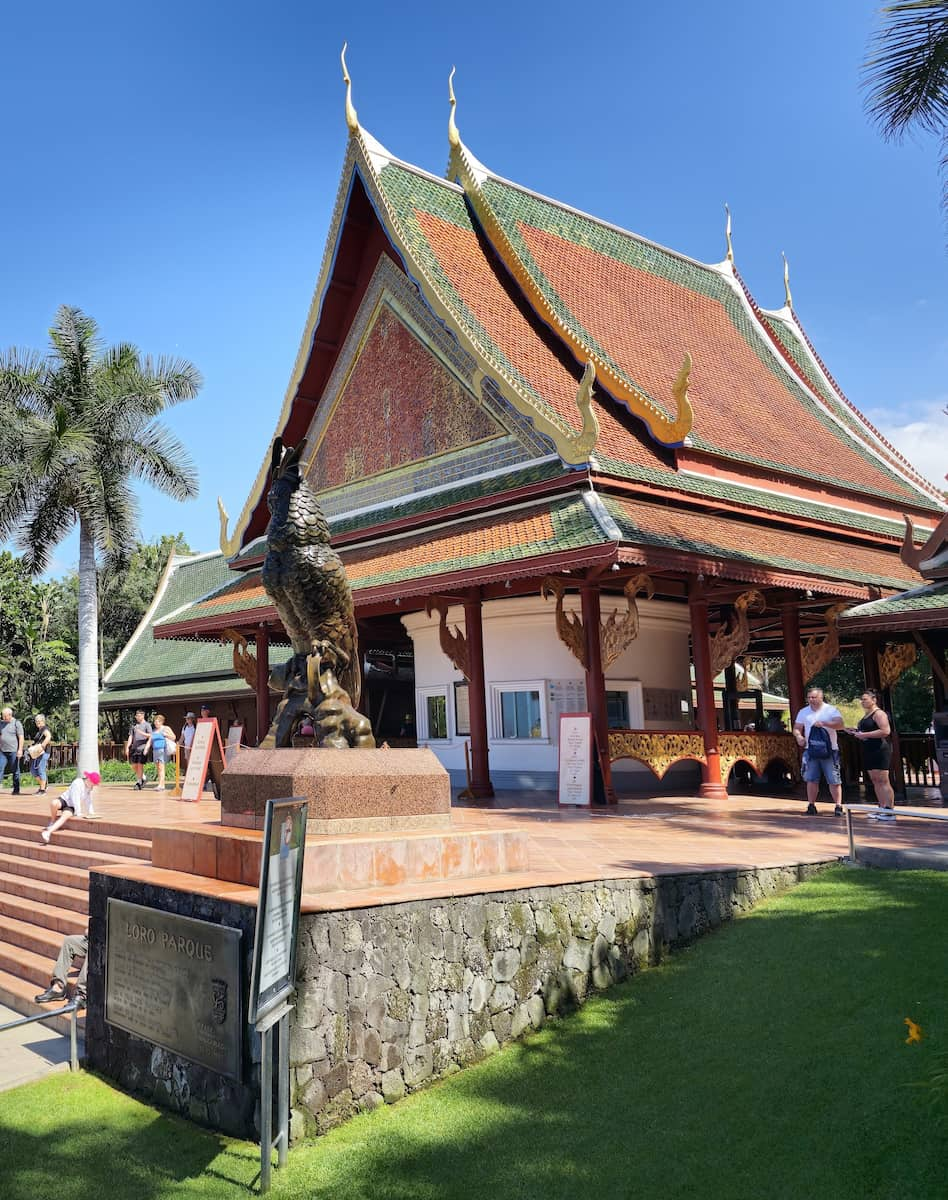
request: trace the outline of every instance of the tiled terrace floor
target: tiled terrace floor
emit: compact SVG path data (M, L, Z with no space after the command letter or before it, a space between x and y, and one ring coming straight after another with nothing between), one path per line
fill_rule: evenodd
M845 819L833 817L830 804L821 804L819 817L805 817L803 800L792 796L736 795L721 803L686 796L636 799L608 810L558 810L553 795L542 793L504 793L487 806L455 805L454 824L461 829L521 829L529 835L529 870L521 874L406 885L349 892L309 893L304 898L304 909L312 911L340 910L454 894L464 894L603 879L741 867L770 867L838 859L848 853ZM114 825L147 827L219 820L219 807L212 799L189 805L150 789L138 794L129 788L105 785L98 792L99 827ZM860 845L948 850L947 824L903 817L893 826L880 826L857 815L857 834ZM255 902L255 889L168 872L142 863L120 871L167 886L183 886L248 903ZM24 795L17 803L34 813L46 811L41 799ZM936 801L933 793L912 793L912 805ZM5 809L14 801L4 796Z

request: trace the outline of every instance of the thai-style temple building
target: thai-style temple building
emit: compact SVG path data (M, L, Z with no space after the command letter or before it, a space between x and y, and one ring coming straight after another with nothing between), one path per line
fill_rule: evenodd
M899 555L907 514L922 544L943 518L946 500L867 421L841 390L806 336L786 286L784 307L766 312L749 292L736 268L729 234L724 262L704 264L495 175L463 143L451 109L446 179L395 158L362 127L347 93L348 144L333 218L309 316L275 431L288 445L306 441L306 475L318 492L353 589L367 667L363 703L382 737L428 744L477 798L500 786L550 786L556 774L559 714L585 709L593 713L605 798L663 785L721 796L734 763L796 774L798 754L790 733L744 728L737 712L749 660L787 653L790 710L803 706L804 684L840 651L840 611L922 585L917 560ZM238 686L257 693L256 731L262 737L276 699L267 690L268 663L286 637L261 584L270 445L261 446L262 467L231 535L222 514L222 553L229 570L190 604L165 602L149 616L154 654L166 639L195 641L236 660ZM713 680L721 671L726 682L720 731ZM107 681L112 694L123 677L120 662Z

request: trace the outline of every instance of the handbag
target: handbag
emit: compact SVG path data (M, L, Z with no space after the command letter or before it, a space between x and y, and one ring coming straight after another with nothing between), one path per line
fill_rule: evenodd
M31 760L38 760L46 751L45 746L41 743L36 743L30 746L29 746L26 753Z

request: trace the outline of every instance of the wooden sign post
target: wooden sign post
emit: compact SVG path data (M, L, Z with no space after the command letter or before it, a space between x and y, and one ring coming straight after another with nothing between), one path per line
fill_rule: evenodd
M592 714L587 713L562 713L560 717L558 757L558 803L562 806L591 806L593 786L593 745Z
M182 792L182 800L196 802L200 800L209 771L216 784L225 761L217 718L200 718L197 723Z

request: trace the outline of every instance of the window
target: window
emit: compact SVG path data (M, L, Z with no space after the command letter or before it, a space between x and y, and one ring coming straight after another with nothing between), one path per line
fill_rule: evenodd
M442 695L430 695L426 697L428 735L429 739L447 739L447 707L446 698Z
M421 689L417 691L416 709L418 720L418 730L417 734L419 742L434 740L448 740L450 736L450 728L448 694L448 686Z
M607 680L605 694L609 729L644 729L643 691L641 682L632 680Z
M471 732L470 725L469 684L465 682L455 682L454 686L455 702L455 729L458 736L469 736Z
M545 704L546 689L543 681L505 682L492 685L494 738L524 741L548 738L547 719Z

